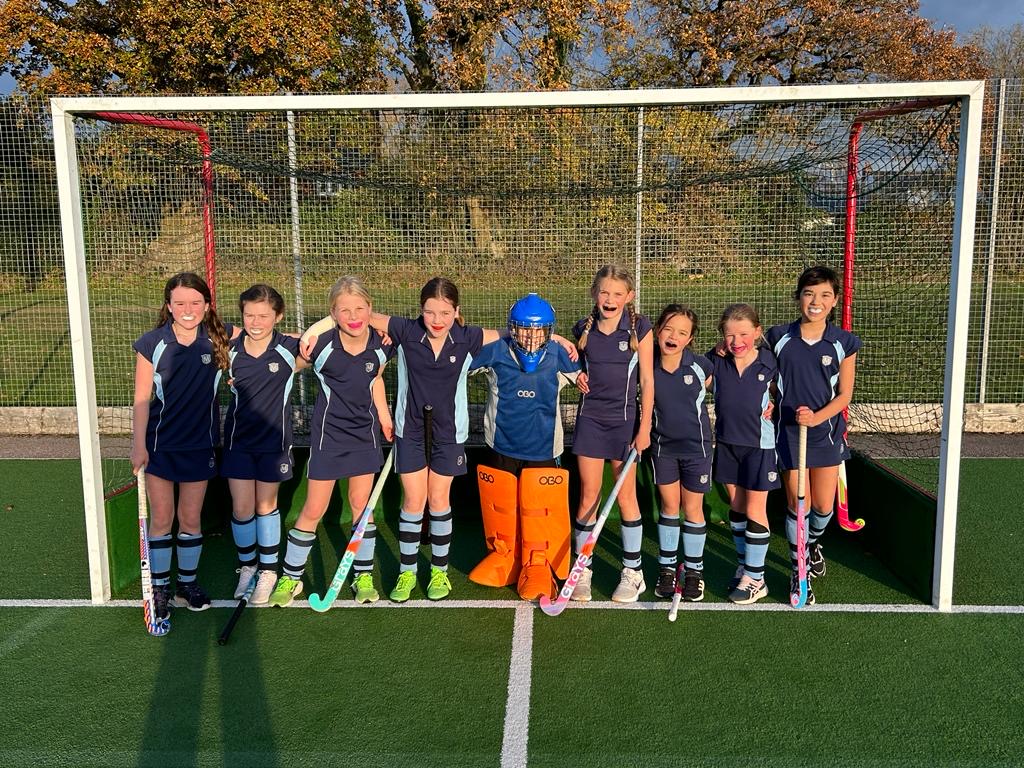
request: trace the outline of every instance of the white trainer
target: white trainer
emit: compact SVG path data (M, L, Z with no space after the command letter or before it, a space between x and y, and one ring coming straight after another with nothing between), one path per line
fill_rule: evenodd
M257 583L249 603L253 606L264 606L268 604L269 598L272 593L277 581L277 575L275 571L271 570L260 570L257 580Z
M239 599L243 597L247 591L252 579L256 574L257 566L253 565L240 566L236 571L239 575L239 580L234 593L234 598Z
M570 600L582 602L589 602L592 598L592 570L589 568L585 568L573 590Z
M645 591L646 587L642 572L636 569L625 567L622 571L619 584L613 593L611 599L616 602L623 603L629 603L636 602L641 594Z

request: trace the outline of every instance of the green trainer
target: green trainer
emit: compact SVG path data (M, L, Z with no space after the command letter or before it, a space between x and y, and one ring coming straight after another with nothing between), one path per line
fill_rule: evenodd
M364 572L356 575L352 585L352 589L354 593L354 598L357 603L371 603L375 602L379 599L379 595L373 584L372 574L369 572Z
M275 587L269 598L269 606L285 607L291 604L295 597L301 593L303 589L301 580L292 578L283 574L277 582Z
M412 590L416 587L416 571L401 571L395 587L391 592L389 598L393 602L402 603L410 599Z
M430 600L439 600L448 596L452 590L452 586L446 571L432 566L430 580L428 585L427 596Z

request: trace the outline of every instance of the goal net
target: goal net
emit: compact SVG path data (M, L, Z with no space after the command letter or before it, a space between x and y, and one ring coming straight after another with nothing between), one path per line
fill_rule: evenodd
M422 283L440 273L458 283L467 322L501 329L510 303L527 291L538 291L555 306L561 333L589 311L591 277L605 263L618 263L635 272L638 310L654 319L667 302L689 303L699 314L698 352L716 343L718 315L727 303L745 301L756 305L765 328L797 318L793 294L798 273L816 262L836 267L852 289L835 319L863 338L850 421L851 447L889 466L934 495L939 487L944 408L950 394L950 316L964 211L958 183L964 175L964 84L559 94L67 100L60 105L67 127L69 175L64 232L77 232L86 291L97 430L106 442L130 434L134 339L155 325L165 278L186 268L205 275L215 285L217 309L226 321L239 323L238 294L255 282L268 282L286 297L285 331L296 331L326 312L327 289L343 273L362 276L379 311L414 317ZM102 458L97 481L108 495L132 481L124 451ZM302 443L315 392L307 381L294 399L297 442ZM962 373L953 426L959 431L963 412ZM567 393L563 407L571 434L574 397ZM481 384L469 393L481 405L485 394Z

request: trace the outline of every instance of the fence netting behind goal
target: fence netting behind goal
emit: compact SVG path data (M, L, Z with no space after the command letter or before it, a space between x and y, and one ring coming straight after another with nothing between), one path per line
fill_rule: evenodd
M590 283L602 264L617 262L636 273L638 310L654 319L667 302L690 303L701 317L696 346L702 353L716 342L718 317L726 304L742 300L757 306L765 328L797 318L792 292L803 268L821 262L843 272L844 248L853 248L852 328L863 340L850 419L851 446L888 463L928 490L936 483L952 247L959 108L948 102L893 109L895 102L869 101L689 106L400 111L213 113L82 118L76 121L97 382L104 431L129 433L134 359L130 342L155 323L166 276L186 268L215 277L217 308L226 321L239 323L238 294L254 282L269 282L287 298L284 331L293 331L326 313L327 290L339 275L363 276L380 311L414 317L422 283L440 273L457 282L468 323L503 328L510 303L527 291L538 291L554 305L562 334L591 309ZM310 380L295 398L298 441L308 434L305 418L316 395ZM126 481L126 465L107 462L104 484L110 491ZM862 122L855 162L851 162L850 129L879 109L894 113ZM193 124L209 134L208 148L191 132L167 128L166 121ZM471 400L480 405L486 395L481 381L471 387ZM562 395L570 431L575 395ZM212 188L204 178L204 161L212 167Z

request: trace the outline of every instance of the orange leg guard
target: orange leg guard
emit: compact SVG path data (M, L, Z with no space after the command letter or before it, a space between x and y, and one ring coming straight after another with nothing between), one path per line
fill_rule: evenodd
M554 576L563 579L567 577L571 559L570 536L571 532L568 499L569 473L563 469L524 469L520 478L520 530L523 568L519 578L518 591L522 599L533 600L544 594L554 597L559 589Z
M469 574L469 580L483 585L501 587L515 583L520 573L521 566L517 539L518 533L517 504L517 479L513 474L481 465L477 469L477 475L485 540L489 553Z

